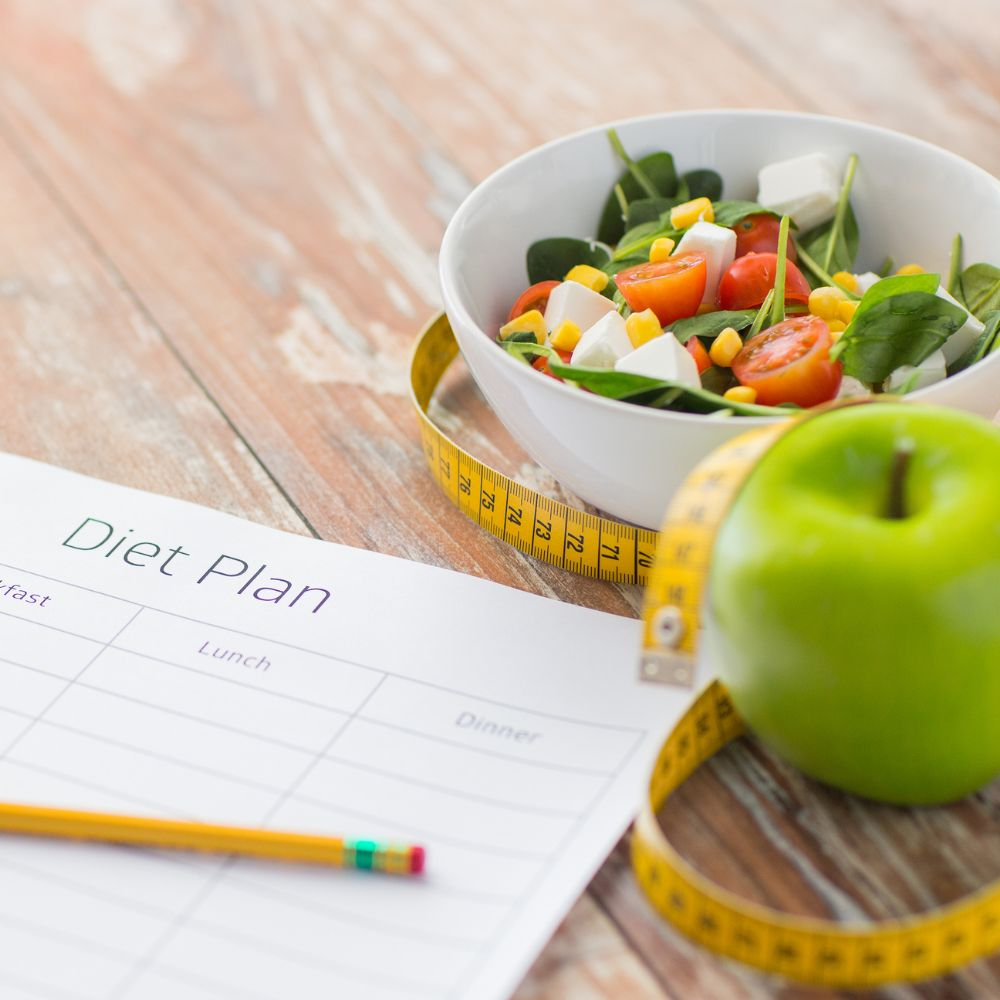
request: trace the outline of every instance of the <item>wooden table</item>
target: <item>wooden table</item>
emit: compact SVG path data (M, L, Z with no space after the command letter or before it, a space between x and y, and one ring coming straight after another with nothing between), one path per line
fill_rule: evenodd
M798 108L871 120L932 139L1000 173L1000 24L994 0L856 0L743 4L721 0L637 0L598 7L564 0L474 4L451 0L217 0L4 0L0 13L0 447L107 479L201 502L271 525L446 566L589 606L632 614L636 592L569 576L521 556L454 514L426 474L406 393L405 362L415 331L438 305L435 254L445 222L474 182L543 139L615 117L659 110L723 105ZM894 915L949 899L1000 874L1000 786L949 809L905 812L874 807L820 789L745 742L696 775L668 820L670 836L697 865L740 893L799 912L852 917ZM713 958L655 921L638 894L619 846L516 994L519 999L820 997ZM458 371L437 411L485 459L554 494L559 486L516 450ZM1000 959L918 988L885 991L885 997L1000 997Z

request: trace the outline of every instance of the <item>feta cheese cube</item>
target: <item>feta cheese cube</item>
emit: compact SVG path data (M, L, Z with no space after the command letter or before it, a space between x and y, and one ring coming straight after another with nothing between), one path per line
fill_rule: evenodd
M617 308L610 299L575 281L564 281L552 290L544 314L545 323L548 330L553 331L562 323L568 320L576 324L580 329L585 331L603 317Z
M679 342L672 332L669 331L627 354L615 363L615 370L671 381L697 388L702 386L696 363L690 353Z
M970 313L966 312L966 319L963 325L945 341L941 348L946 364L950 365L965 353L984 331L984 324ZM942 284L938 289L937 296L964 309Z
M625 321L617 311L607 313L583 333L571 357L570 364L611 369L619 359L632 351L632 345L626 329Z
M883 387L886 392L895 392L905 388L909 392L931 385L943 380L946 376L946 360L942 350L936 350L917 366L903 365L896 369L883 383Z
M850 376L843 376L836 398L844 398L869 395L871 391L869 387L858 379Z
M863 296L872 286L882 279L883 277L874 272L870 271L855 275L858 287L857 292Z
M822 153L813 153L770 164L760 170L758 176L759 187L757 201L763 206L783 215L790 215L802 234L833 217L839 196L841 180L829 158Z
M685 232L674 251L675 256L695 252L705 253L707 261L707 278L703 301L707 303L716 303L720 279L735 259L736 241L736 234L734 230L699 220Z

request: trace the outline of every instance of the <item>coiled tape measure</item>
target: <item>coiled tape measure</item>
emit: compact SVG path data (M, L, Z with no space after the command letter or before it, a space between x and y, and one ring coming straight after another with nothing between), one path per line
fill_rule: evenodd
M411 361L411 387L425 454L432 475L459 510L498 537L526 553L566 569L605 580L645 584L642 677L688 687L693 683L699 612L715 534L731 501L759 457L782 435L808 417L749 432L716 450L696 467L673 498L660 533L590 515L543 496L488 467L457 446L435 426L426 412L436 387L459 350L446 316L435 317L419 335ZM800 982L849 989L917 981L941 975L1000 948L1000 880L948 906L899 920L852 924L789 915L742 899L704 878L669 845L656 818L670 795L700 765L745 730L723 684L713 680L696 699L661 746L632 838L632 862L637 879L654 908L684 934L716 953Z

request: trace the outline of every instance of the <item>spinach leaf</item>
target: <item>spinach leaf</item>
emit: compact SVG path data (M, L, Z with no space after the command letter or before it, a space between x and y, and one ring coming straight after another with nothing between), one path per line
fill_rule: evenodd
M727 390L739 384L731 369L713 365L701 374L702 388L721 396Z
M769 416L780 415L787 411L781 408L745 404L727 400L713 392L666 380L660 380L610 369L566 365L556 358L550 358L549 365L553 373L569 381L574 381L598 395L661 409L673 409L696 413L710 413L722 410L749 416Z
M669 213L670 209L677 203L675 198L642 198L629 203L625 219L625 227L627 231L645 223L654 222L660 222L665 213Z
M739 332L749 327L753 322L758 310L752 309L735 311L720 311L698 315L675 321L669 328L681 343L685 344L694 336L713 340L724 328L731 327Z
M781 218L777 213L767 209L755 202L749 201L720 200L713 203L715 225L731 228L748 216L756 214L763 214L770 215L776 218Z
M619 261L636 256L642 251L646 250L657 238L666 237L674 239L679 239L681 232L670 227L669 221L643 223L624 234L613 255L612 260Z
M941 278L934 273L891 277L880 281L864 295L849 326L831 352L831 358L842 357L845 373L869 384L879 384L901 365L918 365L943 344L965 321L964 309L935 295Z
M563 280L567 272L576 264L587 264L600 268L609 261L610 255L607 248L596 242L567 237L555 237L537 241L529 246L526 256L526 261L529 285L546 280Z
M967 368L981 360L986 354L995 349L1000 341L1000 310L995 310L983 316L984 329L977 339L948 369L948 376L952 375Z
M689 171L682 175L681 182L687 186L686 201L700 197L705 197L714 202L721 198L723 187L722 177L714 170L704 168Z
M621 270L640 264L648 263L648 255L641 253L636 254L617 259L613 257L600 268L612 278Z
M852 272L860 243L858 224L852 206L848 202L843 218L842 225L836 235L835 241L831 251L830 246L835 220L831 219L796 239L798 247L805 250L808 255L817 262L824 262L830 253L830 265L823 269L831 274L840 271Z
M655 152L639 159L636 164L652 183L659 195L665 198L673 198L677 188L677 176L672 155L666 152ZM597 238L602 242L610 244L618 243L625 229L625 225L618 199L612 189L603 207L597 232ZM617 181L630 204L634 200L649 197L630 171L626 170Z
M1000 268L984 263L976 263L963 270L959 280L960 293L957 297L964 302L969 311L980 320L984 320L986 314L1000 308Z

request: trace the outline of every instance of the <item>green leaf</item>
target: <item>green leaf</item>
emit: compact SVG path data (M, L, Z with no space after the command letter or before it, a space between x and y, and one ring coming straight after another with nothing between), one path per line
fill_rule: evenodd
M729 389L739 384L731 369L713 365L701 374L702 388L720 396Z
M780 408L744 404L728 400L711 391L666 380L660 380L611 369L567 365L550 358L549 365L554 374L569 381L577 382L595 394L660 409L671 409L697 413L710 413L720 411L730 411L738 415L757 416L781 415L788 412Z
M720 200L713 203L715 225L731 228L748 216L756 214L763 214L770 215L776 218L780 218L779 214L765 208L757 203L750 201Z
M818 262L824 262L830 252L830 266L824 269L831 274L842 270L852 272L860 243L859 230L853 207L848 203L845 210L842 225L831 251L830 246L832 232L835 220L831 220L813 229L796 239L797 247L805 250L809 257Z
M613 260L619 261L634 256L648 248L657 238L668 237L677 240L680 236L680 232L671 228L668 223L661 222L644 223L630 230L624 234L613 255Z
M610 259L609 249L596 242L567 237L554 237L537 241L529 246L526 257L526 261L529 285L546 280L563 280L567 272L576 264L586 264L600 268Z
M1000 308L1000 268L984 263L978 263L970 266L962 272L959 281L960 294L958 298L965 303L969 311L980 320L984 320L986 314Z
M722 197L723 183L721 176L715 171L710 169L695 169L682 174L681 182L687 186L686 200L691 200L700 197L707 197L711 201L716 202Z
M981 360L986 354L995 349L1000 342L1000 310L995 310L983 316L984 329L977 339L948 369L948 375L950 376L967 368Z
M672 198L642 198L629 203L625 219L626 232L642 224L653 222L661 223L663 216L678 202Z
M681 344L685 344L694 336L706 339L714 339L725 328L732 327L738 332L750 327L757 313L756 309L733 311L720 311L702 314L679 320L669 327Z
M918 365L943 344L966 321L963 308L935 295L941 279L935 273L887 277L871 287L862 299L849 326L831 353L831 357L841 357L845 373L869 384L879 384L901 365Z
M666 198L673 198L677 189L677 176L672 155L666 152L655 152L639 159L636 164L651 182L660 196ZM608 244L618 243L625 229L625 225L618 200L612 188L603 208L597 232L598 240ZM635 200L648 197L630 171L626 170L617 181L630 204Z

